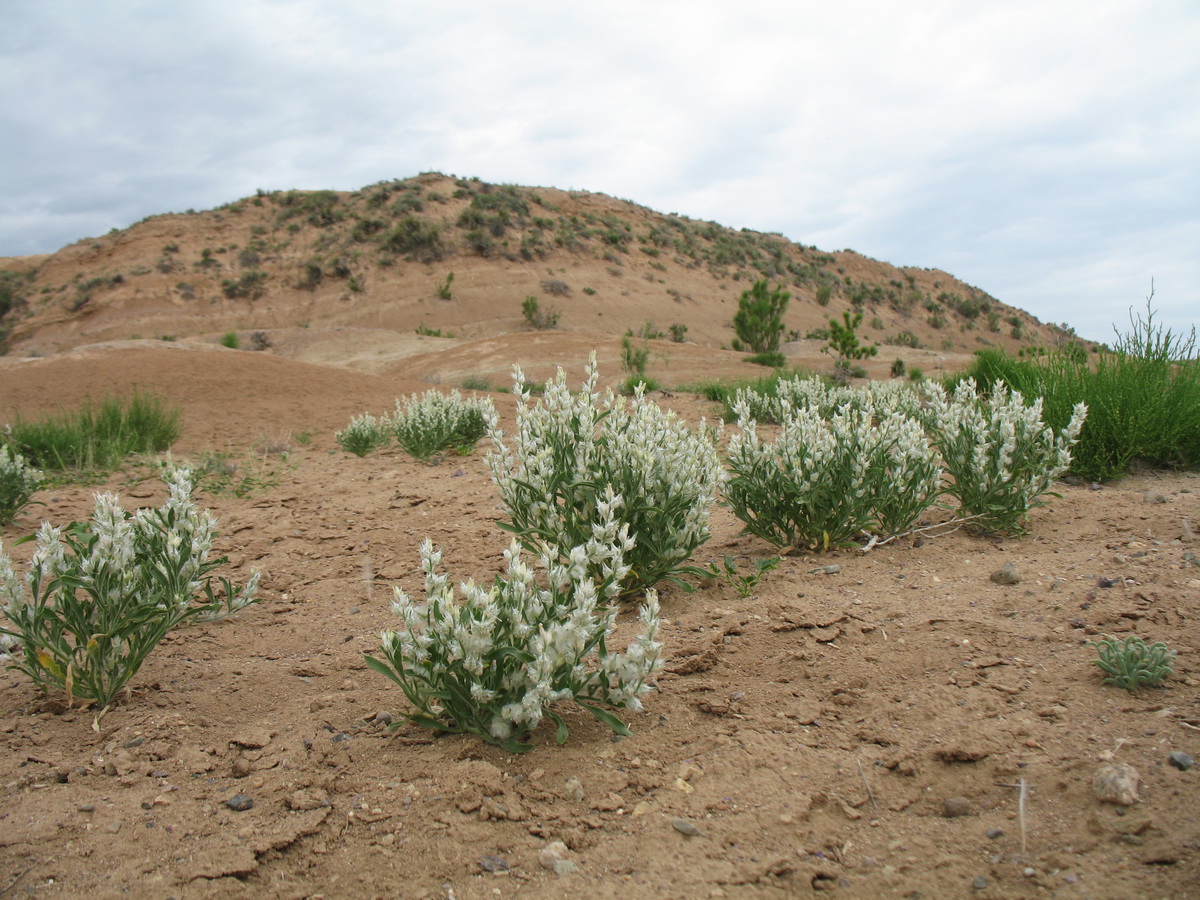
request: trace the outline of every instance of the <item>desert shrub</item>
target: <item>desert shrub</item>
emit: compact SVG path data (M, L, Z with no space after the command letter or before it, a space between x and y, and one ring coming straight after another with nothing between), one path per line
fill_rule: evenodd
M268 278L268 274L260 270L252 270L243 273L238 279L223 279L222 284L222 291L225 297L232 299L242 298L251 299L258 299L265 291L265 283Z
M43 693L52 688L65 692L67 705L83 700L108 708L137 672L148 654L168 632L191 620L216 618L235 612L254 602L259 578L257 571L239 592L227 579L220 579L223 598L213 590L211 574L227 560L210 556L216 521L208 511L198 511L191 497L192 483L190 471L178 468L165 475L170 494L161 508L128 514L113 494L97 494L92 521L59 528L45 522L36 535L37 545L26 579L18 578L7 555L0 549L0 592L8 625L0 630L13 657L8 666L26 673Z
M529 390L519 369L515 376L515 392L518 396L516 431L510 445L494 418L489 431L493 447L487 458L510 521L500 525L515 533L527 548L534 550L543 542L560 547L574 547L587 542L600 505L610 488L621 498L620 517L636 544L624 554L631 571L621 586L622 595L638 594L660 582L690 572L686 561L709 538L708 515L724 475L716 449L702 422L699 435L691 432L673 413L646 399L640 386L628 402L609 391L601 396L596 387L599 376L593 353L581 392L571 393L563 370L545 384L544 396L531 406Z
M42 473L33 467L16 451L4 444L0 444L0 525L7 525L14 517L29 501L42 483Z
M782 318L791 295L781 288L771 289L767 279L761 279L739 297L738 310L733 319L733 326L738 337L733 349L738 350L745 346L755 353L777 352L784 329Z
M972 379L959 384L952 395L937 385L927 386L928 419L950 480L945 491L960 501L960 515L973 517L972 529L991 534L1023 533L1030 510L1045 504L1040 498L1049 493L1052 481L1071 465L1071 453L1089 410L1083 402L1077 405L1066 427L1059 432L1043 422L1041 397L1027 404L1022 394L999 383L989 395L980 396Z
M221 345L227 348L237 350L240 346L240 339L238 333L230 331L221 336L220 343Z
M555 279L542 280L541 285L543 291L553 296L568 296L570 292L569 286L563 281Z
M670 336L672 341L678 343L683 343L688 329L687 325L680 323L672 323L669 327Z
M488 422L495 413L491 401L486 398L463 399L458 390L452 390L448 395L432 389L423 395L412 395L405 401L397 400L395 413L388 424L400 447L418 460L429 461L438 453L453 448L465 451L474 446L488 431Z
M445 252L439 227L435 224L427 224L421 219L412 215L406 215L400 219L382 241L382 250L397 255L407 255L421 262L433 262L441 259Z
M892 377L903 377L906 373L906 364L902 358L896 358L893 362L890 368L890 373Z
M728 461L731 477L724 493L732 511L744 524L744 530L785 549L823 550L844 544L865 533L889 536L904 532L937 499L941 471L934 451L920 422L899 403L887 404L890 394L855 391L855 403L834 403L843 392L814 380L791 382L790 396L783 393L769 406L782 425L777 440L765 443L758 435L758 426L745 396L736 403L739 430L729 442Z
M826 284L818 285L815 296L816 302L823 307L828 305L831 299L832 290L830 286Z
M9 443L37 467L54 471L113 468L129 455L167 450L180 434L180 409L153 395L135 392L128 400L110 397L96 403L89 401L77 409L33 421L19 419L10 425Z
M542 310L536 297L530 295L522 302L522 311L525 322L536 330L549 330L555 328L560 317L560 312L556 310Z
M569 549L545 544L539 556L544 579L526 561L516 539L505 553L506 569L489 587L470 581L462 584L463 600L457 599L450 577L437 571L442 556L427 538L419 551L425 578L425 601L418 603L396 588L393 609L404 620L403 630L382 632L379 659L367 656L367 664L399 685L416 711L407 715L410 721L437 731L474 734L513 753L532 749L527 739L545 716L556 724L558 743L567 741L566 721L550 704L572 700L619 734L629 734L628 726L602 706L638 710L649 678L659 665L660 644L655 640L659 621L657 596L649 590L641 614L643 629L622 654L608 650L617 614L616 598L629 569L626 555L632 544L627 525L619 525L619 500L610 493L597 505L586 541Z
M336 442L342 449L359 457L363 457L388 444L392 436L386 421L381 421L367 412L352 419L347 428L336 432L334 436Z

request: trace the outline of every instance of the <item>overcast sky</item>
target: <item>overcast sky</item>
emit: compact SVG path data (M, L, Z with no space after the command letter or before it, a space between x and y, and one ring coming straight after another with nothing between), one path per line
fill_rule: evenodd
M1200 323L1200 4L1193 0L920 0L683 2L647 0L424 2L369 0L0 0L0 255L44 253L157 213L209 208L267 189L352 189L432 170L494 182L603 192L660 210L786 236L828 250L848 248L895 264L941 268L1046 321L1071 324L1083 336L1107 341L1145 301L1153 277L1159 321L1179 331Z

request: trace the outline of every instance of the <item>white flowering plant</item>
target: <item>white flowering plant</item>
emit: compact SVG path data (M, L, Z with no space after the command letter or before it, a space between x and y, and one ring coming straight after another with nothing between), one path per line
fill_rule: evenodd
M1045 504L1044 496L1059 496L1050 490L1053 480L1070 467L1071 454L1087 415L1087 405L1078 402L1068 423L1059 433L1042 421L1042 397L1028 403L1019 391L1011 391L1001 381L990 394L980 395L972 378L960 383L951 395L935 384L926 387L928 421L950 479L944 491L959 500L959 515L972 518L971 528L985 534L1020 534L1026 530L1030 510Z
M30 500L42 483L42 472L31 466L21 454L7 445L0 443L0 525L8 524L13 518Z
M460 585L463 598L457 598L448 575L438 572L442 555L427 538L419 550L425 577L425 600L418 603L397 587L393 607L405 626L381 633L380 659L367 655L366 664L398 684L415 710L407 716L411 722L441 732L474 734L509 751L524 752L532 747L527 738L545 717L555 722L560 745L569 737L566 721L550 704L572 700L619 734L629 734L628 727L606 707L640 710L640 697L650 689L649 680L660 664L660 644L655 640L660 619L656 593L648 590L641 611L641 631L622 653L608 647L617 617L615 601L628 568L625 557L634 544L627 526L618 523L621 498L609 492L599 504L589 539L565 552L550 544L543 548L539 560L545 581L526 560L516 539L506 552L507 570L486 587L470 581Z
M364 457L376 450L386 446L391 441L391 434L386 421L381 421L368 413L354 417L346 428L335 432L334 439L342 449L359 457Z
M571 392L563 370L545 384L543 396L534 404L520 369L515 371L516 431L509 444L494 415L489 430L493 446L487 460L511 521L500 523L533 552L544 544L565 548L586 544L599 507L610 489L623 499L619 514L635 543L625 554L629 571L621 586L622 596L636 596L667 578L682 585L681 575L705 575L704 570L687 564L693 553L709 539L709 514L725 476L714 434L702 422L697 432L644 396L640 386L629 399L597 390L599 373L592 353L581 392Z
M468 450L488 432L488 421L495 416L493 405L488 397L464 399L457 389L445 394L436 390L431 390L422 395L415 394L403 401L397 399L395 414L389 420L389 426L401 448L418 460L429 461L437 454L452 448Z
M207 511L198 510L191 496L193 481L188 468L168 470L164 476L169 490L165 503L156 510L142 509L130 516L112 493L96 494L92 521L72 523L63 529L44 522L35 537L37 546L25 578L18 577L7 554L0 547L0 595L7 624L0 628L12 658L7 666L26 673L43 693L52 688L65 692L68 706L80 700L107 709L137 672L146 657L169 631L189 621L217 619L254 603L260 575L255 571L241 590L236 590L227 578L220 579L223 597L213 590L211 573L227 560L210 556L217 520Z
M777 440L763 442L751 406L744 397L737 402L738 428L728 446L728 463L732 476L724 492L726 502L744 525L744 532L756 535L787 551L804 550L820 551L848 544L862 535L890 536L903 532L935 501L939 491L940 465L920 423L895 404L877 404L869 392L860 392L853 401L831 406L830 396L817 388L806 394L781 392L774 406L781 423Z

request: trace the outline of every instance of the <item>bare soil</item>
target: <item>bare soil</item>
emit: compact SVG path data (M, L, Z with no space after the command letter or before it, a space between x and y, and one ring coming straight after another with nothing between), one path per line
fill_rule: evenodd
M263 571L262 602L232 619L171 634L145 664L127 701L103 716L40 697L20 672L0 673L0 897L349 898L774 897L826 892L845 898L1200 898L1200 769L1170 766L1172 750L1200 756L1200 570L1184 517L1200 528L1199 483L1192 473L1145 472L1099 488L1063 485L1023 539L987 540L962 532L784 561L745 598L723 581L663 591L666 666L627 738L618 739L584 713L565 709L572 735L562 748L543 727L531 752L515 757L471 737L438 737L408 724L388 731L380 712L402 721L403 695L362 662L392 624L391 586L420 592L417 547L426 534L442 547L455 579L490 577L507 542L482 450L427 466L391 451L359 460L338 450L331 433L360 411L386 412L398 396L479 373L502 385L513 362L540 378L562 363L578 378L588 349L599 348L603 372L617 375L615 336L519 335L443 345L354 333L305 342L297 329L264 354L154 341L91 347L44 359L0 360L0 422L140 386L182 405L185 430L174 457L219 464L249 495L207 491L201 498L221 519L220 548L236 581ZM134 462L99 484L53 487L2 533L6 549L24 563L31 546L13 544L45 518L60 523L88 516L94 490L117 490L128 507L159 504L163 495L149 462ZM1088 640L1131 633L1166 642L1180 654L1168 685L1134 694L1102 684ZM677 344L655 374L670 384L744 369L738 355ZM767 558L773 552L718 509L712 539L695 560ZM1098 800L1092 779L1115 762L1140 772L1139 800L1126 806ZM711 404L679 391L659 396L692 423L713 412ZM574 871L556 875L538 856L553 841L565 843ZM989 576L1011 561L1021 582L1002 586ZM254 801L244 812L226 805L237 794ZM340 366L348 345L358 368ZM506 417L512 400L494 395Z

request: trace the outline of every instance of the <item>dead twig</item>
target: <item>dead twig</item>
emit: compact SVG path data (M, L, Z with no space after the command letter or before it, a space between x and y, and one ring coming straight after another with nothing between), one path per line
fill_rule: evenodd
M856 764L870 800L873 810L878 811L878 806L872 789L861 763L856 760Z
M918 535L928 534L932 537L940 537L954 532L973 521L983 518L983 513L952 519L946 522L937 523L912 529L902 533L881 538L877 535L870 535L867 544L859 548L860 552L866 553L876 547L885 545L897 539Z

